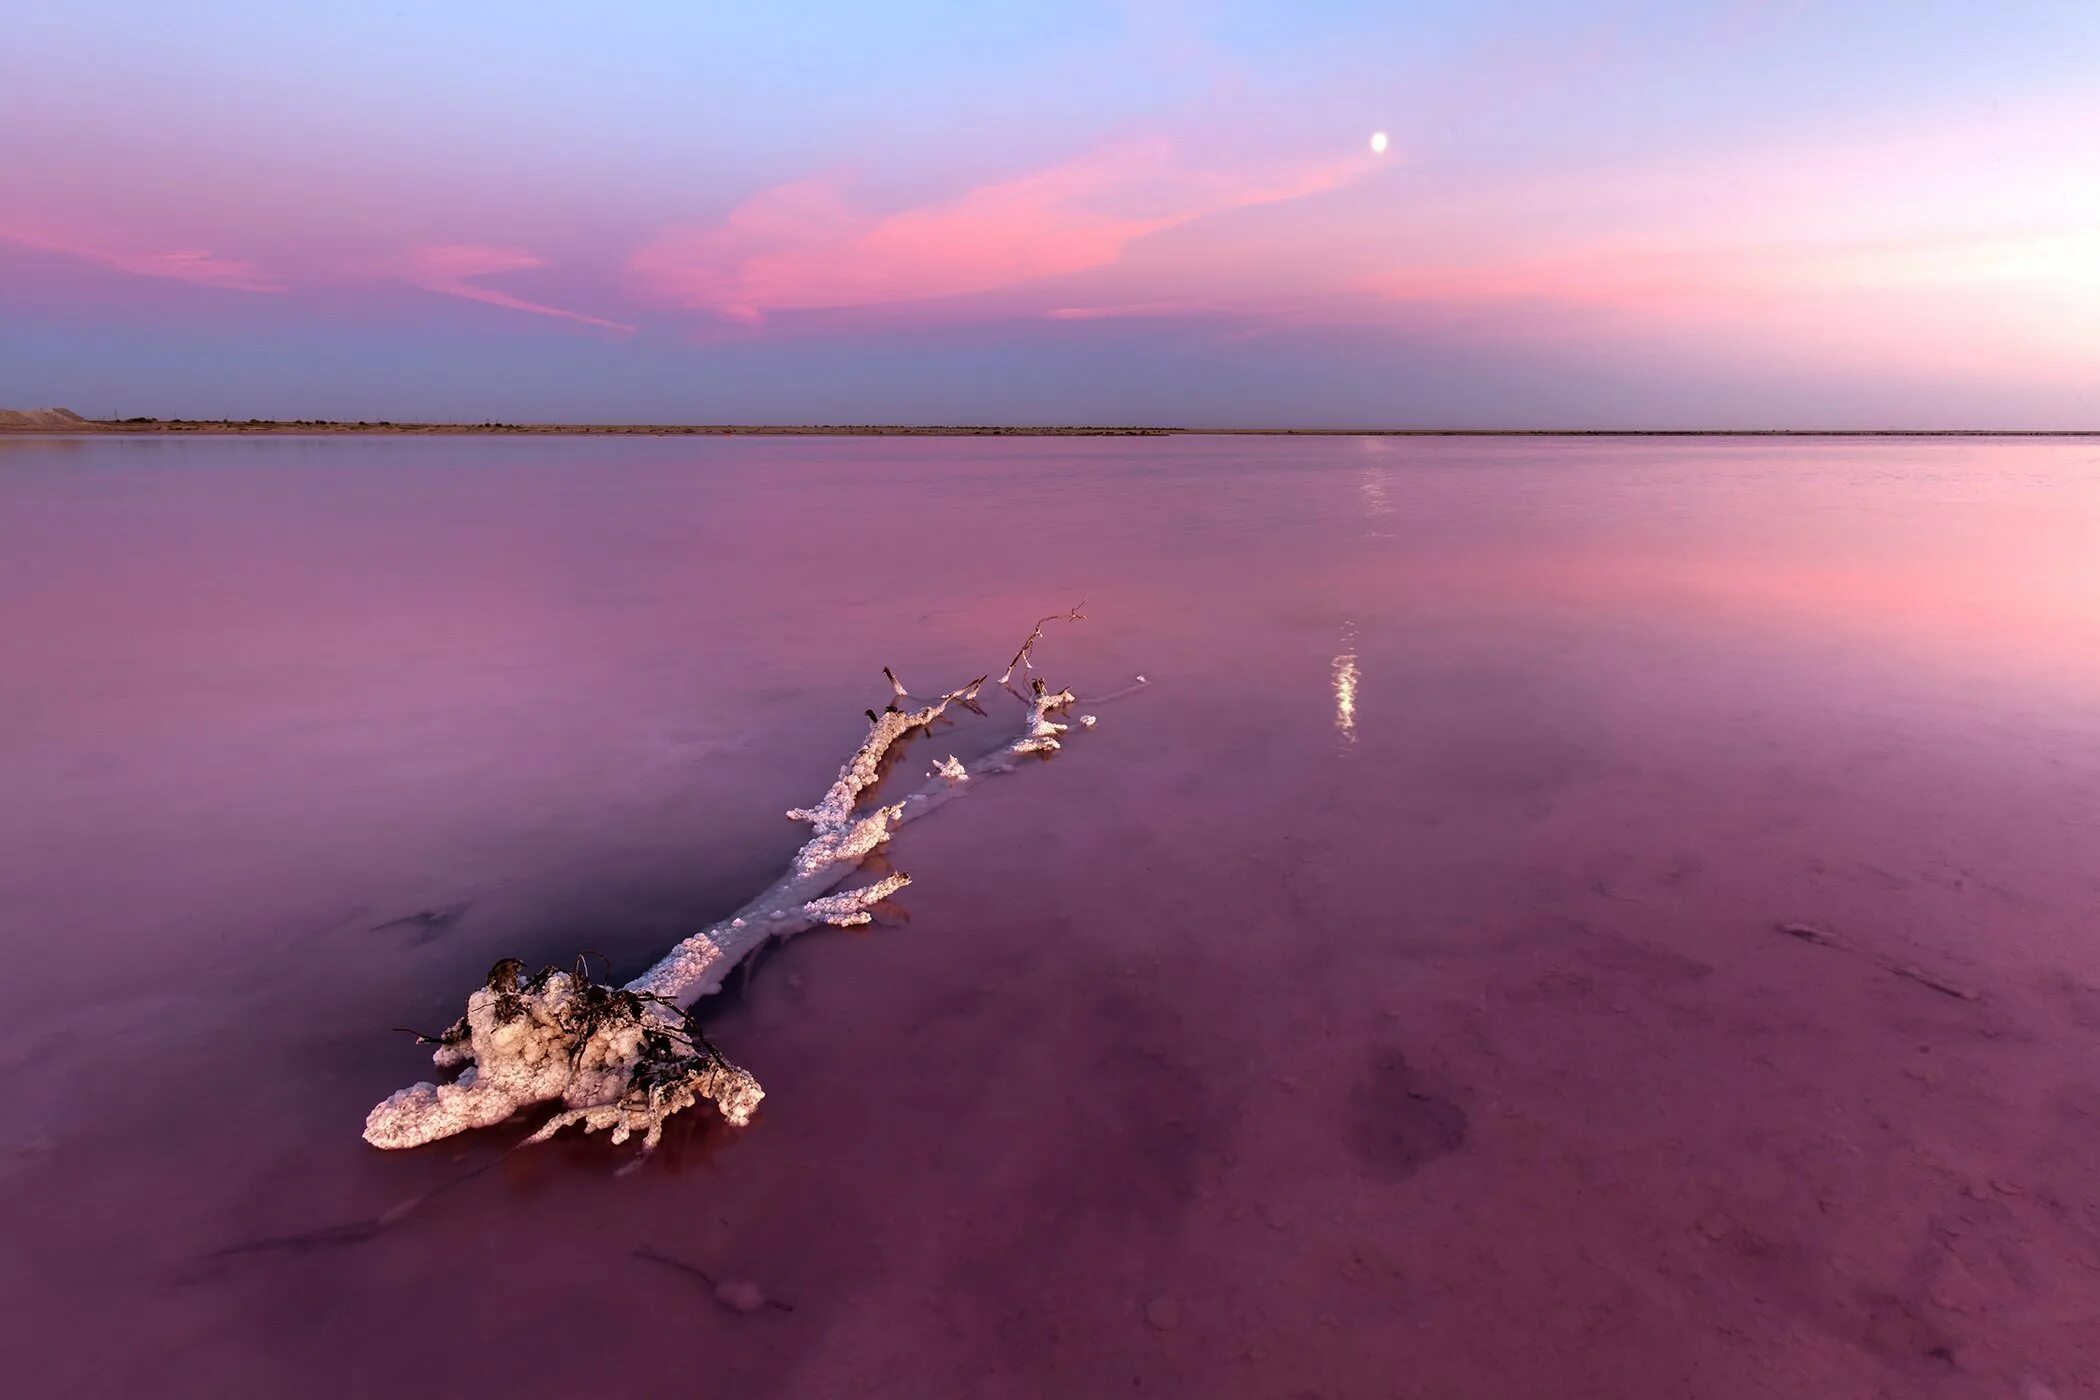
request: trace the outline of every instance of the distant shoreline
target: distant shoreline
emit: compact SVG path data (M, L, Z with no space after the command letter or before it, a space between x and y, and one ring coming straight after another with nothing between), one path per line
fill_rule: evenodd
M445 436L575 435L580 436L1066 437L1291 436L1312 437L1489 438L2007 438L2074 439L2100 437L2100 430L1942 429L1728 429L1237 428L1148 425L915 425L787 425L418 423L305 420L87 420L72 428L0 425L0 432L47 433L58 431L97 434L326 435L347 434Z

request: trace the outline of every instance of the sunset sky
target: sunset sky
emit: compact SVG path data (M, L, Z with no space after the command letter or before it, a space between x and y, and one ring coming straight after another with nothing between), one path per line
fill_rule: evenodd
M0 404L119 415L752 422L1144 422L1231 426L2100 426L2100 5L2089 1L1607 3L876 5L216 3L13 0L0 58Z

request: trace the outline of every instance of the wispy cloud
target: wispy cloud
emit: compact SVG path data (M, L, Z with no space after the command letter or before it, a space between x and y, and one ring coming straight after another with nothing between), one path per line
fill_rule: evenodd
M1139 239L1228 210L1291 200L1335 188L1371 166L1369 157L1269 171L1217 171L1184 166L1164 137L1117 143L1035 171L977 186L952 199L880 214L853 206L838 178L818 177L771 187L737 208L719 228L675 231L633 255L628 266L652 293L671 305L755 322L774 312L902 305L998 291L1112 265Z
M64 228L19 219L0 219L0 241L24 248L79 259L129 274L246 292L273 293L286 290L282 281L251 262L218 256L206 249L153 247L107 233Z
M401 264L401 275L411 284L425 290L518 311L558 318L623 333L632 332L636 327L607 319L524 299L492 287L480 285L475 279L548 267L548 260L522 249L478 244L437 244L412 248Z
M1202 304L1182 301L1150 301L1052 307L1042 312L1045 317L1053 320L1076 321L1120 319L1169 318L1201 314L1210 309Z

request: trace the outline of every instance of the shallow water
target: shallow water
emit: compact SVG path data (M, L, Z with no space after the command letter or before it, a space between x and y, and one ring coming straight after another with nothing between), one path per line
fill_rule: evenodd
M0 931L15 990L0 1030L3 1371L28 1395L458 1394L1512 1396L2074 1396L2100 1385L2100 863L2100 445L2090 441L0 439ZM802 937L766 960L709 1025L770 1094L741 1134L693 1114L641 1168L596 1137L505 1155L522 1125L412 1154L377 1154L357 1138L369 1105L428 1069L403 1027L439 1028L498 956L557 962L594 948L624 977L767 883L799 840L782 810L816 797L885 693L882 664L927 691L1002 665L1033 618L1085 597L1090 620L1047 635L1043 673L1092 695L1151 678L1051 761L993 782L896 839L908 923ZM902 771L994 744L1013 704L914 745ZM729 1311L697 1277L636 1250L756 1284L794 1310ZM1842 947L1779 934L1781 921L1833 930ZM495 1163L403 1215L391 1208Z

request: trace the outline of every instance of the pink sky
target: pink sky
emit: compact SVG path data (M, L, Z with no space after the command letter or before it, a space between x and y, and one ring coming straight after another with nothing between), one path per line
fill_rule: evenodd
M1226 348L1323 335L1333 347L1400 335L1547 355L1584 341L1599 355L1679 356L1744 376L1802 363L1832 374L1966 379L1977 384L2079 385L2100 371L2100 88L2036 86L2010 101L1940 96L1931 86L1814 120L1727 121L1693 110L1697 139L1675 139L1660 95L1649 130L1567 125L1640 75L1624 24L1570 38L1482 36L1451 71L1381 93L1360 55L1335 56L1334 96L1178 22L1140 27L1184 73L1185 96L1079 127L1029 124L995 141L963 121L941 147L901 150L851 131L756 156L715 140L719 169L613 158L607 131L576 127L535 162L477 129L429 130L411 147L389 126L363 142L311 121L324 107L282 87L240 100L305 123L312 150L211 100L136 127L58 109L49 84L6 100L44 120L45 138L0 191L0 290L23 321L64 323L68 306L135 307L142 331L166 317L207 327L241 299L282 298L288 319L324 324L345 305L457 304L454 325L520 336L641 337L667 355L726 339L794 346L894 334L1086 334L1135 356L1135 336ZM1788 20L1739 14L1710 30L1782 42ZM195 290L178 306L124 290L159 281Z

